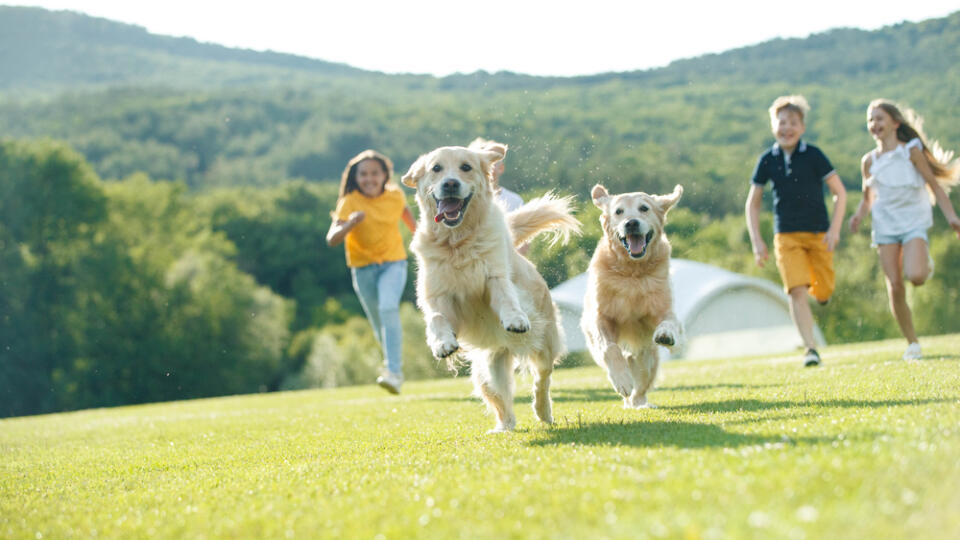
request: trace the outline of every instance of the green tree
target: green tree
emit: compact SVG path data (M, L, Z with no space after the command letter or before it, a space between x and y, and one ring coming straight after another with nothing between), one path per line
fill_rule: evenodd
M77 354L68 324L76 299L75 283L82 258L97 228L106 219L106 198L94 173L78 154L61 144L50 141L31 143L0 140L0 240L3 244L4 267L0 303L4 310L0 326L0 364L3 368L0 372L0 414L21 414L49 410L55 406L52 375L61 359Z

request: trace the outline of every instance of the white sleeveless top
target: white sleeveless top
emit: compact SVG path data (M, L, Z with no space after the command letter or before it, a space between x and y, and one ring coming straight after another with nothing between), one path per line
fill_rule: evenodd
M874 190L875 196L872 206L872 225L874 234L887 235L900 235L914 230L930 228L933 224L932 208L924 180L910 160L910 148L923 148L920 139L915 138L905 144L899 144L895 149L881 154L876 150L871 152L870 176L865 183Z

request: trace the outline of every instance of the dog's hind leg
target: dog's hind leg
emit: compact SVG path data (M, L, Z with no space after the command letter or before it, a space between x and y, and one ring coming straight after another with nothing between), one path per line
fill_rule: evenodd
M548 424L553 423L552 410L552 404L550 393L551 375L553 371L553 359L541 354L536 354L531 359L534 379L533 394L533 405L534 411L538 419Z
M640 408L651 408L656 406L647 402L647 393L653 386L659 367L659 355L656 347L648 344L635 354L628 355L628 364L636 382L636 387L624 403L625 407Z
M477 392L490 409L497 417L497 425L489 433L512 431L517 423L513 410L513 358L504 348L493 353L474 360L471 365L472 377Z

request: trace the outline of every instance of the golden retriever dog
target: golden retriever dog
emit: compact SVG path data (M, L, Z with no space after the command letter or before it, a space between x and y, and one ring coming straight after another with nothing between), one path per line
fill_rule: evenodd
M402 179L404 184L415 189L421 216L411 245L418 261L417 302L425 317L427 342L435 358L444 359L461 350L470 362L475 391L498 418L493 432L511 431L517 423L513 410L513 374L516 361L526 359L534 378L533 405L536 416L545 423L552 423L552 407L549 390L553 365L566 353L556 310L545 281L532 264L516 251L516 246L544 231L551 231L564 240L572 233L578 233L580 224L570 213L570 199L544 195L507 214L496 201L492 186L492 164L505 158L506 145L494 145L480 152L461 147L441 147L419 157Z
M591 259L588 283L584 301L581 324L591 354L596 363L604 368L613 387L624 399L624 408L641 408L653 406L647 402L647 393L653 385L659 366L657 345L673 346L680 340L683 329L673 312L669 276L670 245L664 232L666 214L679 200L683 190L679 184L670 195L651 195L640 192L612 195L601 185L595 185L591 194L594 204L603 211L600 218L603 234Z

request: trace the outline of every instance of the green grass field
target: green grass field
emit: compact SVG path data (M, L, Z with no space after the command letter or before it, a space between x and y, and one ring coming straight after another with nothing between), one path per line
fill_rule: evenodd
M918 362L901 362L902 342L890 341L827 348L822 368L802 369L798 356L669 363L650 399L660 407L652 410L624 410L597 367L562 370L554 378L555 426L538 425L529 406L529 377L518 378L518 431L486 436L493 424L465 378L406 384L402 396L391 396L374 386L222 398L0 420L0 538L184 537L343 538L960 538L960 334L924 339L926 358Z

